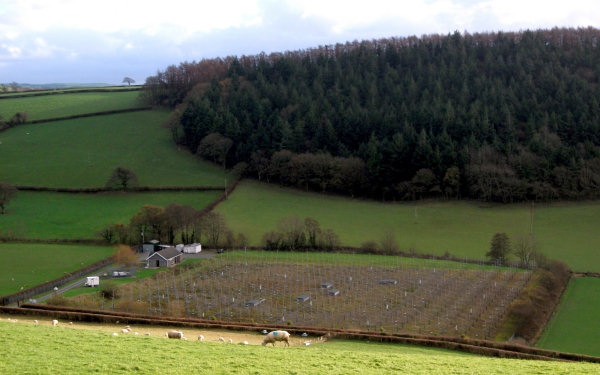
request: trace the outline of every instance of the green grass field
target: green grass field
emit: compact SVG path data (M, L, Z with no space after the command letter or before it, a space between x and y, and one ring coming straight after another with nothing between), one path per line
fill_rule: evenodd
M22 191L12 200L7 208L7 214L0 216L0 232L14 233L15 237L45 239L58 238L63 239L100 238L94 234L107 225L118 223L128 224L130 219L145 204L165 206L173 202L180 204L186 204L199 209L203 208L216 198L221 192L217 191L199 192L170 192L124 193L78 194L43 192L30 192Z
M477 202L466 202L384 203L315 194L245 180L236 189L229 199L218 206L217 211L225 215L227 222L234 231L244 233L249 237L251 245L260 245L262 236L265 232L276 229L278 221L287 216L296 215L302 219L308 216L318 220L322 228L330 228L339 235L343 245L359 247L363 242L370 240L379 242L385 229L392 228L402 251L413 249L417 252L441 255L447 252L455 256L482 260L489 249L492 236L498 232L505 232L511 237L529 234L531 219L530 206L525 204L507 205L483 205ZM597 227L600 222L600 202L577 202L535 206L533 228L541 249L548 257L565 261L572 269L580 271L600 271L600 232Z
M5 261L0 263L0 296L11 294L34 286L60 277L66 273L79 269L111 255L116 250L112 247L77 245L32 244L20 243L8 244L0 244L0 253Z
M115 337L110 332L59 326L54 328L48 325L36 326L30 323L10 323L4 320L0 324L0 341L3 345L0 354L0 373L70 374L96 373L107 374L252 374L376 374L482 374L486 373L507 374L598 374L598 364L555 362L491 358L448 351L400 345L339 341L305 347L265 347L254 345L234 345L209 342L170 340L163 337L129 336L120 335Z
M562 351L600 356L600 327L597 323L598 316L600 316L600 278L584 277L578 277L571 280L554 315L537 344L538 347Z
M28 116L28 121L68 116L106 111L134 108L143 106L138 99L139 95L139 91L127 91L105 92L100 91L96 92L76 93L64 93L58 94L7 99L0 100L0 114L5 120L9 119L17 112L25 112Z
M154 110L60 121L22 126L0 133L0 159L2 163L0 170L0 180L16 185L26 185L60 187L101 187L105 185L113 170L119 166L127 167L137 173L140 185L151 186L179 186L212 185L223 186L228 175L220 167L202 161L187 151L176 147L167 130L160 125L169 116L167 111Z

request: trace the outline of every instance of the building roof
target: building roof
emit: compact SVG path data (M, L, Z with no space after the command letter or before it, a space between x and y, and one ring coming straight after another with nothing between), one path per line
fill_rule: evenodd
M177 256L181 256L181 254L176 248L172 247L168 247L164 249L156 252L147 257L146 260L152 257L157 254L157 255L162 257L167 260L174 258Z

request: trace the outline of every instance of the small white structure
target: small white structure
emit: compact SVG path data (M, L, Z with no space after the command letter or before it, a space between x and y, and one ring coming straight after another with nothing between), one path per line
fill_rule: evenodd
M93 276L89 277L86 277L85 287L90 287L99 286L99 276Z
M175 249L181 252L183 252L184 248L184 244L178 244L174 247L177 248Z
M186 245L183 248L183 252L185 253L189 253L193 254L196 253L200 253L202 249L202 247L200 243L192 243L194 244Z

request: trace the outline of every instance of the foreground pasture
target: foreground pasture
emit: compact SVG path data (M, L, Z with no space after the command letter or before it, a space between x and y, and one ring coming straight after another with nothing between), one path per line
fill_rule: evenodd
M528 235L531 229L539 242L540 250L550 258L563 261L576 271L591 271L600 272L600 232L597 227L600 222L600 201L547 204L536 204L533 213L533 227L531 219L531 206L527 204L501 205L492 205L475 202L456 201L389 203L359 200L304 192L251 181L243 181L236 189L229 199L218 206L217 211L225 215L227 222L234 231L246 233L252 245L260 245L264 233L277 229L277 223L284 217L296 215L300 218L311 217L319 221L322 228L330 228L339 235L342 245L358 247L365 241L380 241L385 230L392 229L401 251L441 255L447 252L455 256L482 260L490 247L490 241L495 233L506 232L513 241L518 235Z
M62 324L54 328L47 324L34 325L30 322L9 323L3 317L0 323L0 341L3 345L0 354L0 373L73 374L93 373L116 374L188 374L192 373L213 374L268 374L281 373L316 374L395 374L399 373L422 374L463 374L486 373L525 374L562 374L598 374L597 364L498 359L440 350L399 345L338 341L317 345L293 347L264 347L256 345L233 345L210 341L206 342L170 340L163 337L123 335L113 336L108 329L77 329L79 322L70 327ZM140 332L145 332L146 328L140 328ZM160 327L163 332L168 328Z
M11 234L19 238L27 238L50 239L54 238L67 239L101 239L96 233L109 224L121 223L128 224L131 218L146 204L165 206L172 202L189 205L197 209L202 209L222 193L218 191L194 192L174 192L114 193L80 194L23 191L9 204L6 215L0 215L0 234Z
M0 243L0 252L4 260L0 265L0 296L6 295L18 292L21 288L26 289L45 282L64 276L65 273L77 270L109 256L116 250L112 247L100 246L70 245L32 244L22 243L14 244Z
M600 356L600 327L596 322L600 313L600 278L582 277L572 278L562 297L561 302L537 345L542 348Z

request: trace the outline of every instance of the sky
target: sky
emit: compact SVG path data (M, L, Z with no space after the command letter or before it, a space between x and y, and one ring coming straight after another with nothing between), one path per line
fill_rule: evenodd
M545 29L556 27L600 27L600 0L590 0L350 0L164 0L159 2L151 0L0 0L0 83L98 83L121 84L125 76L141 84L150 76L170 65L210 58L299 50L349 41L431 34L447 34L456 31L469 33Z

